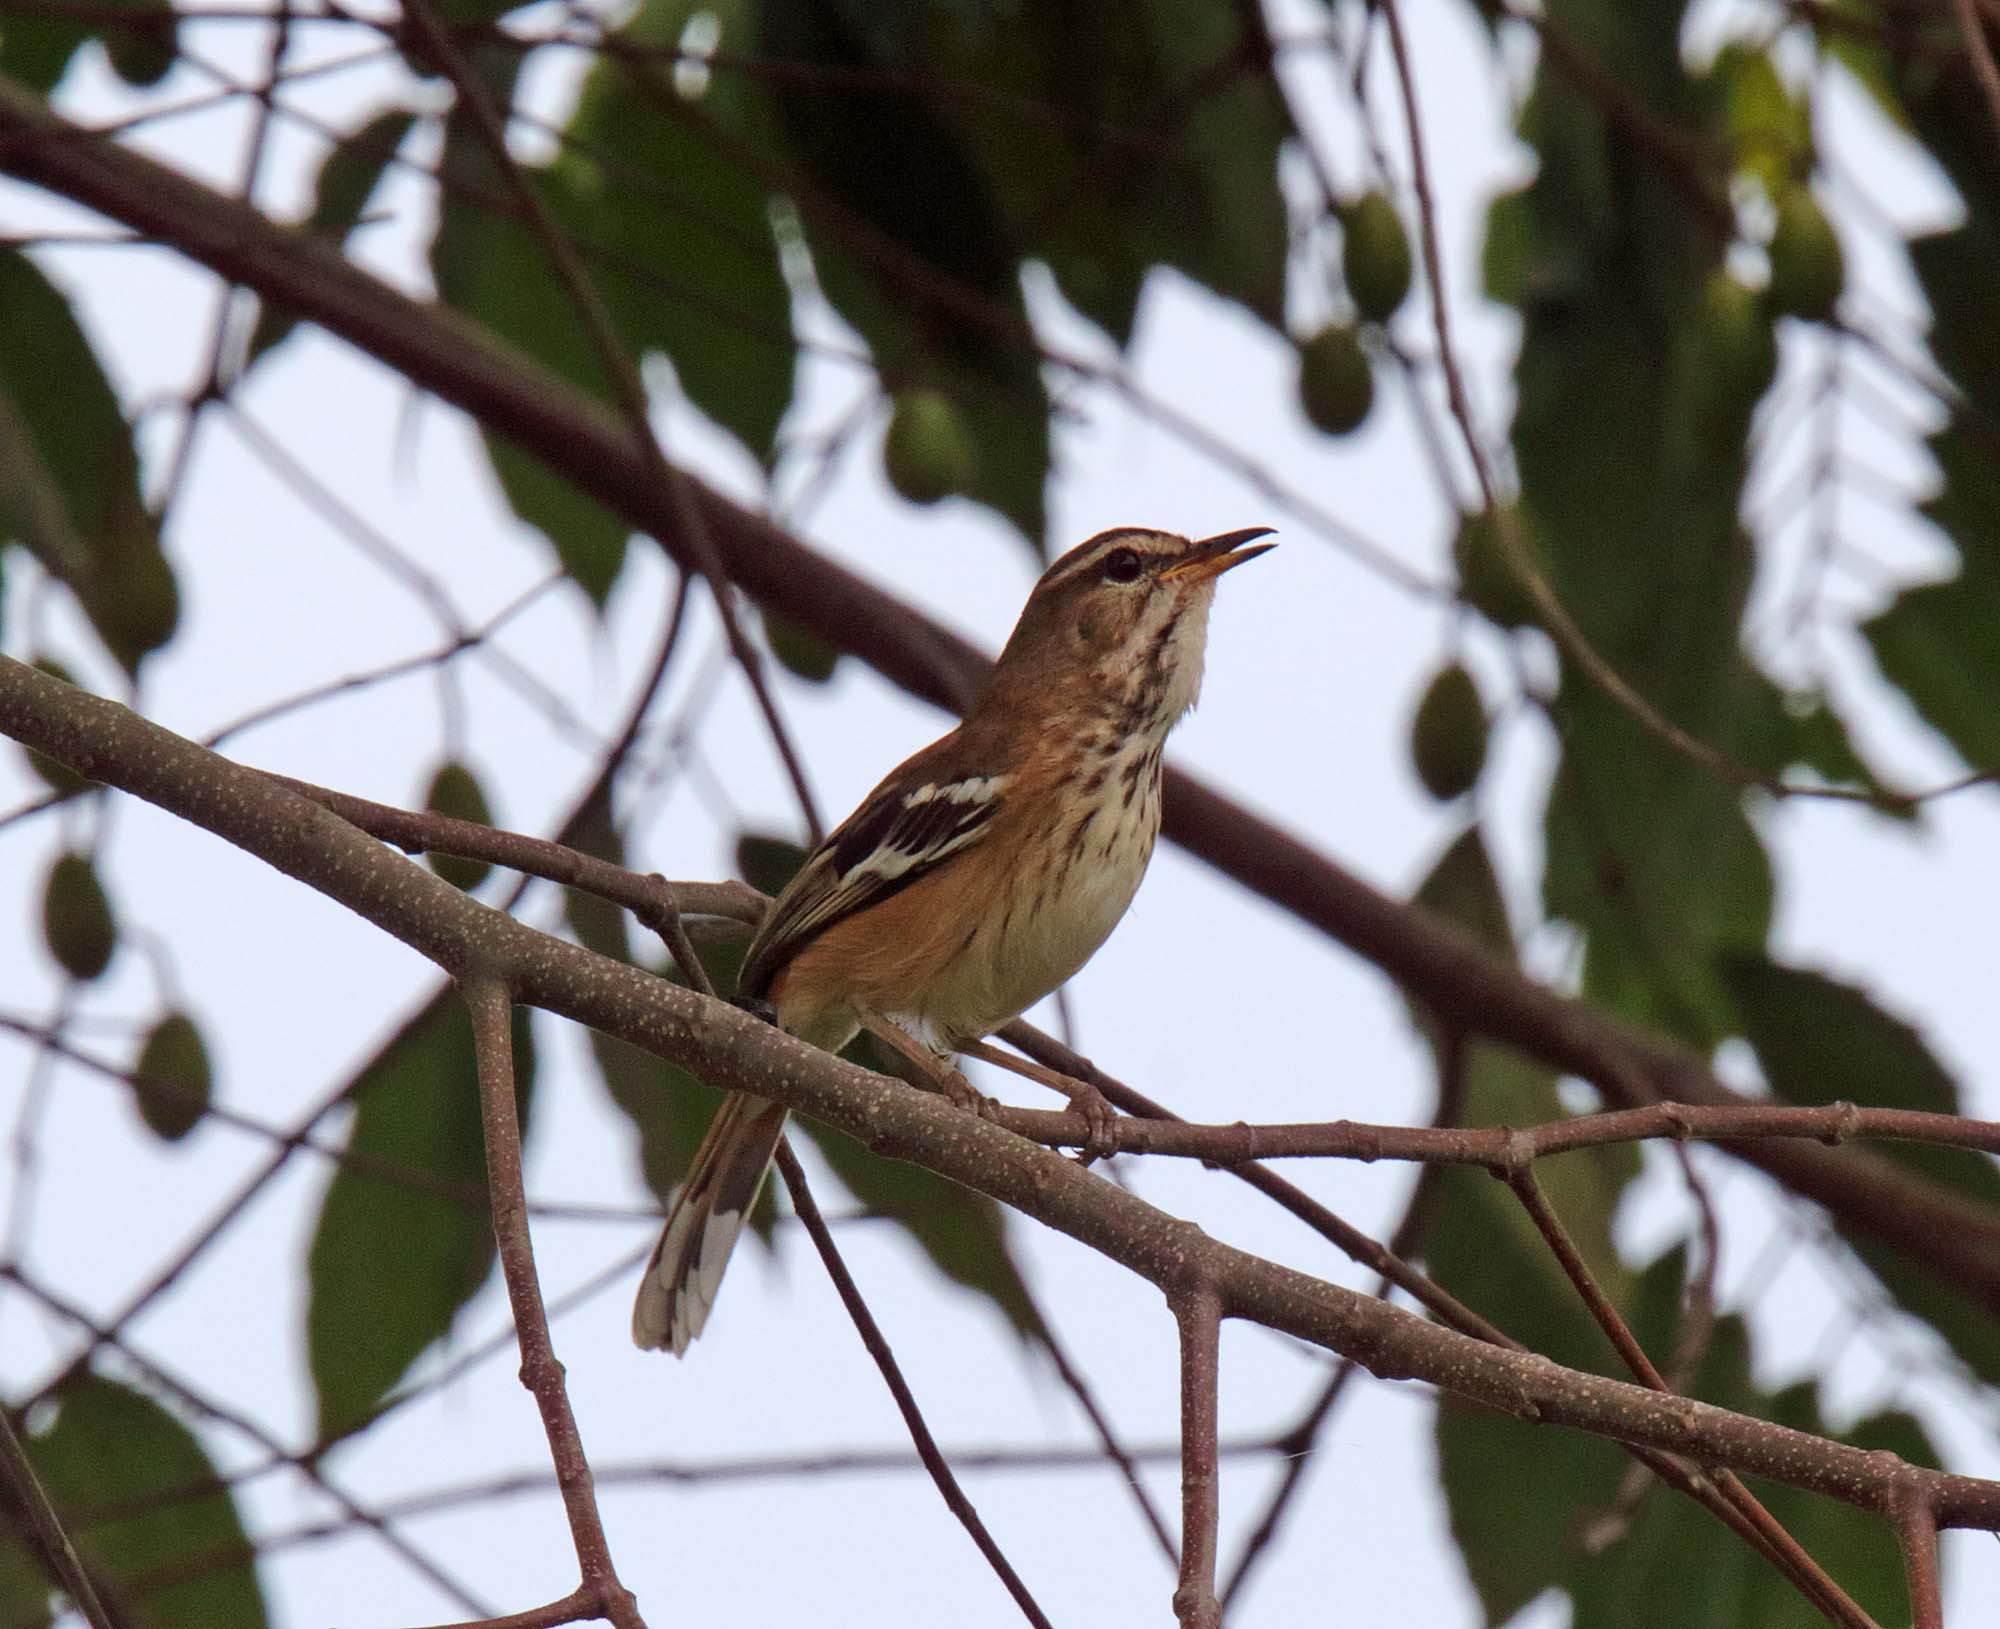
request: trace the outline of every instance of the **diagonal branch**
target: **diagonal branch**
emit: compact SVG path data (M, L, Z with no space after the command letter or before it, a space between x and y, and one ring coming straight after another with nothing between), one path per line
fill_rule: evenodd
M300 312L511 439L696 569L698 564L621 419L457 314L412 300L348 263L336 249L56 116L35 94L0 75L0 170L58 192ZM1165 832L1249 888L1366 957L1440 1016L1590 1082L1620 1108L1673 1099L1707 1107L1744 1103L1698 1057L1529 979L1420 909L1391 899L1290 835L1184 774L1169 772ZM986 669L975 648L690 477L687 481L734 582L759 603L871 665L903 689L944 706L963 705ZM1781 1183L1958 1284L1985 1305L2000 1311L2000 1213L1964 1203L1934 1182L1865 1154L1782 1141L1731 1150Z
M619 1629L646 1629L634 1599L620 1581L609 1552L587 1459L567 1396L563 1368L554 1353L535 1265L522 1183L520 1138L511 1029L511 1002L505 984L496 976L473 973L461 978L461 988L471 1016L495 1237L522 1356L521 1377L541 1414L582 1575L578 1595L591 1616L603 1617Z
M1672 1397L1473 1339L1228 1245L1052 1152L928 1094L820 1051L740 1011L544 933L481 904L309 801L118 706L0 656L0 731L215 834L354 911L458 977L610 1034L696 1073L718 1088L748 1090L818 1119L890 1157L908 1159L1075 1238L1166 1291L1203 1280L1216 1286L1223 1312L1355 1359L1380 1377L1422 1380L1530 1421L1562 1424L1615 1440L1761 1475L1879 1512L1894 1488L1925 1498L1940 1525L2000 1530L2000 1482L1944 1473L1681 1397Z
M0 1406L0 1488L10 1495L5 1502L25 1512L27 1529L49 1577L56 1580L90 1629L115 1629L83 1563L31 1463L7 1409Z
M1549 1202L1530 1168L1505 1172L1503 1178L1519 1200L1593 1317L1633 1374L1645 1385L1665 1395L1673 1392L1611 1301L1605 1296L1556 1211ZM1873 1619L1856 1604L1733 1473L1723 1468L1711 1474L1715 1488L1743 1518L1745 1524L1763 1536L1765 1552L1807 1600L1831 1621L1855 1629L1880 1629Z
M802 1166L786 1140L780 1139L775 1158L795 1211L813 1242L855 1327L890 1391L925 1468L954 1517L958 1519L1030 1623L1041 1629L1052 1629L1047 1618L965 1494L921 1412L896 1359L857 1286L810 1191Z

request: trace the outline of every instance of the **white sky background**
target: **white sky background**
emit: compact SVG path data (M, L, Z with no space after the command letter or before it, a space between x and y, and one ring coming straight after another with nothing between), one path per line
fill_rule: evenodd
M1219 594L1204 703L1174 743L1176 759L1392 891L1407 891L1456 828L1407 770L1406 725L1418 691L1462 630L1101 389L1079 393L1059 428L1054 540L1134 522L1194 533L1274 523L1284 547ZM1423 1119L1432 1087L1393 990L1373 969L1166 847L1126 925L1072 986L1080 1044L1116 1072L1198 1119ZM236 851L127 799L58 817L78 843L99 831L126 943L110 975L78 996L78 1042L122 1059L162 998L140 929L170 949L172 981L216 1050L221 1102L285 1125L366 1057L436 975L411 951ZM1015 1624L1020 1618L921 1473L603 1490L614 1555L653 1621ZM179 638L146 669L147 715L197 737L267 702L440 644L431 616L276 479L220 416L208 420L169 542L189 606ZM628 1275L555 1327L586 1443L599 1467L907 1444L899 1420L803 1237L783 1228L776 1257L746 1246L714 1323L685 1363L631 1348ZM1997 1114L2000 801L1988 792L1946 801L1912 834L1840 805L1794 804L1772 816L1782 950L1868 982L1961 1072L1975 1113ZM507 514L466 424L342 345L307 332L242 391L244 408L449 591L475 625L548 573L547 548ZM1448 527L1396 385L1361 435L1330 442L1296 416L1285 344L1203 293L1164 276L1149 286L1132 366L1143 389L1202 421L1424 576L1446 573ZM1282 1544L1231 1621L1282 1626L1333 1608L1351 1625L1478 1622L1444 1533L1422 1388L1362 1381L1344 1402ZM114 1085L62 1069L33 1125L34 1186L7 1199L26 1264L97 1314L114 1310L266 1155L266 1145L216 1125L163 1152ZM303 1446L312 1436L299 1265L328 1169L304 1157L131 1333L142 1349ZM949 1447L1088 1441L1070 1396L981 1303L942 1286L892 1228L863 1222L839 1237L939 1438ZM1952 1405L1921 1331L1854 1327L1852 1286L1828 1253L1795 1243L1773 1277L1765 1246L1797 1225L1760 1176L1704 1155L1725 1212L1725 1292L1753 1297L1761 1380L1778 1384L1834 1352L1837 1408ZM1525 174L1504 94L1463 4L1409 7L1459 329L1489 431L1501 428L1513 324L1476 297L1484 201ZM879 480L879 419L799 525L816 545L996 649L1036 573L1017 536L968 505L914 510ZM784 779L699 595L697 621L655 720L673 722L715 677L692 737L704 769L677 767L661 727L645 743L664 773L634 860L682 878L725 875L738 828L799 832ZM1164 1623L1174 1580L1110 1472L967 1473L971 1497L1055 1622ZM1157 1294L1064 1238L1016 1227L1034 1287L1131 1446L1171 1441L1178 1402L1172 1323ZM504 1354L334 1457L329 1475L369 1502L548 1464L535 1413ZM204 359L212 289L165 252L69 250L40 257L79 307L129 406L187 390ZM419 675L297 714L232 742L241 759L392 802L415 802L441 752L439 686ZM600 631L573 590L543 597L499 638L598 735L614 729L655 639L669 572L637 545ZM824 689L779 676L779 698L829 820L945 722L849 661ZM530 1196L644 1206L631 1135L584 1065L582 1036L545 1020ZM547 831L587 778L597 740L577 741L475 659L460 662L471 758L507 826ZM576 1581L567 1533L552 1493L410 1520L406 1531L502 1611L553 1599ZM262 1573L281 1625L401 1626L465 1615L369 1536L287 1548ZM1834 194L1867 310L1918 310L1903 272L1856 230L1863 193L1904 225L1948 219L1950 195L1837 77L1820 113L1859 194ZM1355 1286L1369 1282L1301 1226L1222 1178L1179 1163L1123 1161L1126 1181L1233 1242ZM57 820L0 830L0 1008L48 1016L63 996L39 943L38 895ZM1764 650L1782 674L1824 658L1870 749L1913 785L1949 777L1952 759L1870 676L1854 640ZM1224 1337L1224 1436L1286 1425L1324 1373L1321 1355L1236 1326ZM1517 897L1533 898L1547 734L1517 712L1482 788ZM112 677L61 595L38 596L20 553L10 555L4 648L53 651L102 684ZM642 1221L538 1225L544 1288L553 1299L652 1236ZM75 1333L14 1299L0 1307L0 1388L17 1395L75 1350ZM1409 1171L1329 1163L1286 1172L1373 1232L1398 1213ZM152 126L140 144L233 188L246 110ZM1847 497L1842 530L1900 581L1942 569L1945 552L1878 505ZM398 216L356 240L368 264L421 291L425 198L406 180L376 199ZM725 439L678 409L661 421L671 453L753 500L757 473ZM2000 1589L2000 1547L1963 1535L1946 1540L1953 1622ZM808 367L791 433L827 429L871 386L826 362ZM397 87L371 71L299 88L295 101L350 129ZM264 203L297 214L321 144L280 120ZM253 1534L326 1516L320 1497L272 1474L241 1495ZM1686 1225L1677 1185L1652 1180L1622 1219L1636 1260ZM1243 1459L1224 1468L1224 1566L1259 1508L1275 1467ZM1847 445L1905 487L1926 477L1910 441L1850 412ZM62 89L69 113L103 119L135 105L91 49ZM1793 510L1811 434L1793 426L1757 478L1753 501ZM261 72L261 32L210 24L184 43L249 80ZM25 1126L33 1055L0 1035L0 1126ZM0 232L90 224L87 217L3 185ZM1958 1469L2000 1474L2000 1452L1960 1418L1947 1437ZM1043 290L1034 312L1050 336L1100 355L1105 345ZM497 1277L460 1321L467 1344L507 1328ZM1339 107L1323 63L1291 59L1309 112ZM1500 645L1475 628L1469 654L1497 701L1508 678ZM1355 132L1332 113L1325 133L1344 182L1363 173ZM1806 543L1795 522L1764 598L1781 609ZM162 480L177 426L157 414L145 433L149 479ZM0 810L35 791L11 755L0 763ZM1787 336L1788 379L1817 366L1822 339ZM226 1429L203 1432L225 1466L262 1457ZM1886 587L1835 577L1841 606L1880 602ZM1177 1473L1162 1463L1149 1480L1177 1524ZM551 65L534 92L559 109L568 79ZM1429 325L1413 299L1398 330L1423 349ZM207 84L183 67L162 94L192 97ZM1313 23L1306 6L1274 5L1280 30ZM1532 950L1558 976L1567 947L1550 938ZM1522 1620L1547 1629L1567 1614L1551 1600ZM540 890L525 914L551 923L554 891ZM1400 128L1388 76L1378 106Z

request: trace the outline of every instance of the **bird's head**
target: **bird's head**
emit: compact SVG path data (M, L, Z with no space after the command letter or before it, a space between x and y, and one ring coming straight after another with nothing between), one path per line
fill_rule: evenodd
M1120 715L1128 732L1164 733L1193 705L1200 687L1210 605L1218 577L1275 546L1254 542L1272 529L1253 527L1198 540L1146 528L1119 528L1100 533L1057 559L1037 583L999 661L994 690L1010 692L1017 705L1041 691L1044 707L1059 700L1088 713L1101 710Z

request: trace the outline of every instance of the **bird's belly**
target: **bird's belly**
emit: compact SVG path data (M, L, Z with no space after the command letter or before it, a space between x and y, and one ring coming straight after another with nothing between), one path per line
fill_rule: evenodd
M1010 896L999 912L986 917L931 999L932 1016L942 1031L955 1038L972 1039L998 1028L1068 981L1102 945L1125 914L1142 879L1153 847L1156 822L1121 819L1107 808L1085 828L1082 839L1038 869L1023 869L1010 880Z

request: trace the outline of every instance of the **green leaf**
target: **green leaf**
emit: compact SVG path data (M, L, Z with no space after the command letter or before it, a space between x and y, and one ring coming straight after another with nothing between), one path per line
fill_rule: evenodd
M1815 971L1785 966L1762 956L1738 956L1723 963L1724 977L1737 1003L1743 1029L1776 1096L1793 1103L1821 1104L1844 1100L1862 1105L1950 1114L1962 1113L1960 1089L1915 1028L1881 1009L1865 990ZM1842 1227L1842 1235L1905 1309L1929 1322L1973 1370L1988 1381L2000 1381L2000 1329L1989 1311L1949 1283L1867 1235ZM2000 1207L2000 1166L1978 1152L1886 1141L1876 1152L1922 1173L1975 1205Z
M1572 1629L1684 1629L1690 1625L1756 1625L1758 1629L1818 1629L1825 1621L1794 1587L1690 1500L1657 1485L1644 1495L1624 1533L1598 1556L1584 1555L1573 1541L1567 1586L1573 1599ZM1869 1613L1886 1624L1901 1621L1906 1612L1899 1552L1893 1529L1878 1514L1773 1483L1756 1490L1770 1511ZM1746 1331L1738 1318L1720 1318L1689 1393L1709 1403L1858 1446L1892 1448L1918 1464L1936 1464L1935 1453L1908 1415L1884 1414L1862 1421L1847 1433L1832 1432L1820 1415L1813 1386L1800 1384L1773 1395L1762 1392L1751 1377ZM1641 1344L1656 1356L1670 1349L1682 1293L1682 1257L1678 1247L1650 1266L1628 1315ZM1578 1528L1596 1509L1583 1504L1572 1513Z
M2000 580L1963 576L1947 582L1927 584L1903 592L1887 609L1864 625L1862 630L1885 677L1902 689L1928 722L1947 739L1970 768L1982 770L2000 766L2000 641L1993 636L2000 622Z
M110 8L128 13L141 27L121 29L111 18L76 20L59 15L37 16L30 11L0 14L0 72L43 93L50 91L62 77L79 46L91 38L103 38L114 69L130 84L144 88L161 78L174 61L178 23L170 0L108 0Z
M1478 1410L1447 1406L1438 1415L1438 1446L1453 1531L1492 1623L1502 1621L1559 1578L1558 1559L1573 1543L1574 1507L1586 1489L1609 1490L1617 1478L1619 1455L1585 1436L1547 1432L1535 1440L1535 1488L1522 1488L1516 1468L1503 1489L1494 1465L1520 1463L1519 1423ZM1440 1169L1425 1265L1440 1284L1538 1351L1573 1366L1603 1370L1611 1353L1523 1208L1503 1184L1481 1170ZM1640 1167L1637 1150L1623 1145L1564 1157L1538 1169L1544 1190L1607 1293L1621 1300L1632 1279L1612 1245L1610 1226L1619 1198ZM1511 964L1516 953L1502 896L1476 826L1453 841L1415 894L1417 904L1447 919ZM1473 1042L1466 1055L1466 1124L1535 1124L1564 1117L1552 1074L1510 1050ZM1414 1016L1435 1042L1435 1022L1420 1010Z
M69 1377L54 1393L55 1423L26 1441L27 1455L87 1567L143 1613L143 1629L262 1629L266 1611L244 1529L230 1493L213 1488L219 1470L191 1432L152 1398L115 1381L85 1371ZM34 1606L17 1612L17 1603L32 1602L38 1564L22 1546L0 1537L0 1610L6 1623L28 1629L46 1620Z
M316 178L313 204L303 224L308 231L342 244L360 223L370 201L417 117L400 108L382 111L358 129L340 138L324 155ZM289 310L265 304L246 350L246 368L289 337L299 319Z
M767 612L764 617L765 637L774 657L792 673L815 684L822 684L832 678L843 652L788 620Z
M178 590L140 490L138 458L130 429L114 392L64 295L21 252L0 247L0 542L19 542L74 593L108 649L130 673L143 655L169 639L179 618Z
M1788 92L1768 53L1741 43L1730 43L1720 51L1710 72L1723 91L1725 128L1739 168L1757 177L1772 195L1803 173L1810 163L1812 144L1809 112Z
M758 77L734 68L678 77L667 67L638 69L629 61L604 60L590 72L569 130L579 161L558 168L564 219L578 237L605 252L598 279L616 326L632 356L665 355L690 401L768 465L774 459L778 427L792 400L796 363L788 287L782 273L766 184L756 168L736 156L744 148L767 153L778 140ZM697 14L707 14L725 42L748 40L756 30L754 0L647 0L621 32L633 47L675 44Z
M449 987L430 999L357 1074L347 1090L356 1110L345 1147L366 1162L338 1166L322 1202L307 1261L306 1353L318 1400L318 1432L323 1439L359 1424L423 1351L449 1333L459 1311L486 1281L495 1253L485 1189L484 1148L471 1029L462 998ZM525 1125L535 1065L526 1011L517 1009L512 1022L517 1098Z
M792 880L807 858L807 850L791 840L747 831L739 836L735 854L737 870L743 879L766 894L774 897Z
M579 389L609 403L616 398L580 315L553 273L545 250L523 222L495 210L487 200L509 196L509 182L495 166L469 115L460 108L447 118L440 172L445 181L438 230L430 251L433 275L442 301L487 324L495 333ZM522 520L541 531L567 572L601 606L623 563L630 534L626 522L584 494L565 477L491 430L482 430L486 448L508 503ZM521 59L517 51L473 47L472 66L496 107L509 107ZM526 167L527 180L557 214L572 188L550 169Z
M1565 723L1565 754L1549 799L1544 893L1550 911L1586 929L1583 993L1630 1018L1703 1045L1732 1032L1732 1010L1714 969L1719 953L1758 948L1767 936L1774 893L1770 863L1734 789L1661 745L1614 700L1580 686Z
M1243 9L1188 0L1143 0L1111 11L1039 0L983 27L920 4L902 6L908 37L899 60L911 65L947 60L952 77L1011 94L1017 101L932 97L935 114L959 135L991 188L995 207L1024 253L1047 261L1067 299L1122 345L1129 345L1142 285L1154 267L1169 267L1250 311L1275 330L1283 325L1288 223L1276 176L1280 145L1294 134L1281 95L1269 75L1248 68L1265 45Z
M470 767L454 759L439 764L430 782L422 805L428 812L484 826L492 825L492 813L481 783ZM428 854L428 862L435 873L456 887L467 890L476 889L492 871L489 862L443 853Z
M664 1209L686 1176L693 1157L724 1094L692 1074L626 1042L592 1030L589 1036L593 1058L608 1095L637 1131L642 1176ZM573 932L586 947L622 962L635 962L624 911L593 895L573 889L566 892L566 914ZM601 793L581 810L564 837L573 847L614 864L625 864L623 838L612 822L608 796ZM708 947L702 954L704 965L719 991L733 991L748 936ZM764 1185L750 1219L753 1228L768 1245L777 1209L772 1184ZM661 975L682 983L675 968Z
M894 393L921 385L950 398L980 455L968 495L1006 516L1039 550L1045 529L1044 489L1049 467L1048 398L1028 329L1018 272L1022 247L996 204L992 180L962 137L909 78L950 71L946 60L916 55L925 15L918 6L849 12L807 0L772 0L758 9L757 47L771 62L821 70L773 78L765 86L797 186L801 247L808 247L819 285L836 309L867 341L885 385ZM885 88L857 92L854 81L871 77Z

